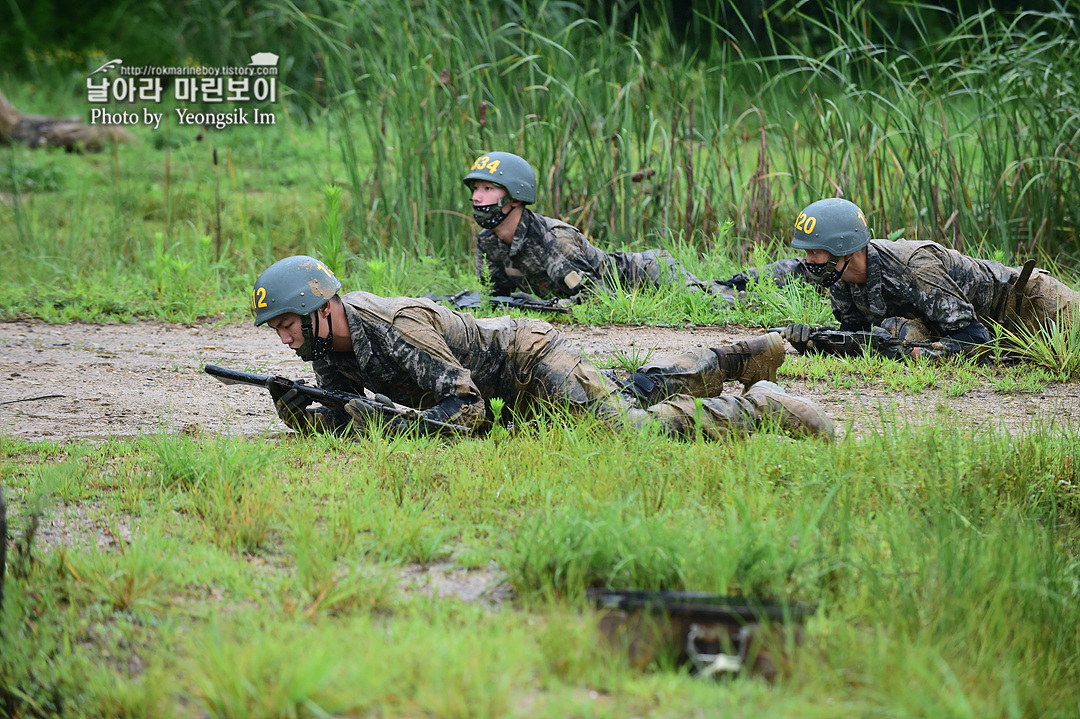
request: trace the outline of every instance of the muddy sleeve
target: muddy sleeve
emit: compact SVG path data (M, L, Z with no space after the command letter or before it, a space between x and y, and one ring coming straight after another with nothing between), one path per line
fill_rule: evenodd
M453 354L442 335L437 314L425 307L409 307L396 315L388 334L393 360L409 374L423 392L434 400L434 405L420 413L425 417L475 428L483 422L485 417L484 400L470 373Z
M839 323L842 330L849 331L861 331L870 329L870 321L856 306L849 289L845 283L838 283L830 289L830 302L834 316Z
M552 285L561 288L563 296L569 296L588 288L602 288L604 284L601 276L600 269L603 253L589 243L577 229L570 226L552 228L549 233L549 250L546 260L546 272Z
M960 288L948 273L944 263L930 249L924 248L913 253L904 272L882 274L893 280L892 292L900 296L920 313L925 323L936 333L947 336L963 330L971 324L978 321L975 309Z

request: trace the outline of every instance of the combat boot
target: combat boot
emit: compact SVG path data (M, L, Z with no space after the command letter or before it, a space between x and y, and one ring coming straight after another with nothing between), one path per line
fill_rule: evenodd
M725 373L728 380L737 380L747 388L757 382L766 380L771 382L776 380L776 371L784 361L786 350L784 341L779 334L770 332L760 337L739 341L729 346L710 348L717 356L720 367Z
M831 440L834 436L834 428L831 419L815 404L807 399L787 394L781 387L771 381L761 381L754 384L744 392L744 397L751 400L756 408L756 413L759 421L768 418L777 418L784 429L796 435L811 436L821 436Z

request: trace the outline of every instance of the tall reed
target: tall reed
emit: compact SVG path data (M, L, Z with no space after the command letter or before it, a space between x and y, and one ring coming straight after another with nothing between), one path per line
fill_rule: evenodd
M1076 12L1005 14L988 10L967 17L920 5L904 8L915 34L901 45L864 5L851 3L821 14L793 10L752 42L731 40L703 61L673 43L665 18L642 20L624 35L615 19L606 24L551 4L531 5L520 19L512 3L479 2L464 13L432 0L401 7L373 0L356 4L329 0L324 18L296 18L324 58L327 91L355 199L355 220L372 249L402 243L424 252L459 255L468 249L470 230L460 178L471 159L494 148L520 153L534 164L539 174L538 209L575 222L605 245L636 244L649 232L662 239L679 230L706 250L723 222L735 220L735 237L756 242L781 235L800 207L822 196L843 195L865 207L879 236L902 229L907 237L939 240L957 248L991 247L1008 257L1080 249L1074 207L1080 195L1080 172L1076 152L1080 112L1075 99ZM827 51L808 55L804 36L788 30L800 26L826 40ZM924 31L931 24L950 28L943 40Z

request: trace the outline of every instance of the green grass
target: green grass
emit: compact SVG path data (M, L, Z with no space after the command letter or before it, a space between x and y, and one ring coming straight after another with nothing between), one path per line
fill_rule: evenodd
M870 387L904 393L915 394L927 389L941 389L951 396L961 396L973 388L987 384L1002 392L1041 393L1050 382L1071 381L1069 376L1029 363L1018 363L979 365L972 360L957 356L942 362L896 361L869 352L863 355L852 357L813 354L788 357L778 371L779 376L799 379L816 383L824 390L835 388Z
M721 444L673 442L645 434L613 435L589 422L564 422L556 416L502 440L497 454L483 441L297 439L287 443L228 438L199 440L156 438L91 445L52 445L0 440L13 539L20 542L35 502L45 510L28 559L12 562L2 620L6 649L0 660L6 706L31 715L258 716L384 713L394 716L564 716L587 706L600 716L694 714L729 705L758 713L875 714L887 709L912 713L1035 716L1065 714L1075 709L1080 625L1075 578L1080 492L1077 436L1038 428L1013 436L952 425L891 427L837 443L797 442L766 434ZM819 612L808 626L811 643L779 685L768 690L756 680L707 685L662 662L639 672L597 640L597 614L585 608L584 589L595 586L714 591L815 604ZM225 465L233 486L265 488L251 500L268 519L262 543L226 542L191 499ZM505 581L518 599L496 608L408 588L397 572L426 566L481 574L486 582ZM77 463L85 489L66 495L46 475ZM137 510L125 498L133 485L145 491ZM59 516L69 517L70 536L51 531ZM172 470L162 469L162 452L173 453Z
M993 328L995 339L995 355L1018 358L1050 372L1056 377L1064 381L1080 377L1080 325L1066 317L1059 320L1052 320L1033 328L1021 326L1013 331L997 324Z

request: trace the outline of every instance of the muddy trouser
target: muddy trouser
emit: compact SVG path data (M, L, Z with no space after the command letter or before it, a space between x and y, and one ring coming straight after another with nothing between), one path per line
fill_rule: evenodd
M637 392L646 396L649 403L659 402L672 395L685 394L694 397L714 397L722 394L724 385L729 378L720 364L718 356L710 348L695 348L673 357L650 362L639 368L632 378L635 384ZM642 382L642 375L648 380Z
M712 280L704 282L688 274L693 280L707 292L711 294L722 294L728 296L745 292L748 283L766 276L770 276L777 287L783 287L792 282L805 280L803 261L797 258L790 258L776 261L763 267L757 268L749 268L741 272L737 273L727 280Z
M1015 288L1011 288L1006 303L1004 318L1001 323L1006 329L1015 332L1023 328L1029 331L1034 331L1052 321L1080 321L1080 294L1044 271L1036 268L1026 283L1018 311L1016 301Z
M723 295L730 303L734 302L737 291L732 287L718 281L705 281L698 278L679 263L667 250L648 250L634 253L618 252L608 253L608 257L619 284L625 291L642 286L657 286L665 284L680 284L692 291Z
M517 388L522 399L535 399L554 404L563 404L592 413L602 421L618 428L643 427L657 421L668 433L680 436L695 434L697 426L709 438L720 439L735 433L743 434L751 432L758 423L756 406L750 399L733 395L721 395L697 400L688 394L675 394L643 408L640 404L618 392L616 387L583 357L557 329L541 322L542 326L531 330L526 326L519 328L514 359ZM703 382L700 387L716 385Z
M650 250L636 253L616 252L607 253L620 286L626 290L644 285L657 286L661 284L681 282L688 289L726 297L731 302L746 288L747 282L765 274L771 275L776 285L782 287L790 282L804 278L802 260L795 258L780 260L761 268L754 268L738 273L728 280L702 280L687 270L666 250Z
M644 286L657 286L681 281L688 287L703 287L704 283L690 273L666 250L648 250L640 252L612 252L606 253L611 265L611 270L620 286L627 291Z
M759 279L764 276L771 276L777 287L782 287L794 281L806 280L802 260L797 257L779 260L760 268L748 268L721 284L741 290L745 290L747 285L750 281Z
M1005 330L1015 334L1024 330L1032 332L1052 321L1067 321L1072 322L1080 320L1080 294L1042 270L1036 269L1028 280L1024 289L1022 299L1017 312L1016 295L1014 289L1010 289L1005 302L1005 309L1000 323ZM879 325L895 338L905 341L923 341L936 339L936 333L920 320L894 317L883 320ZM993 320L984 320L984 324L991 325Z

